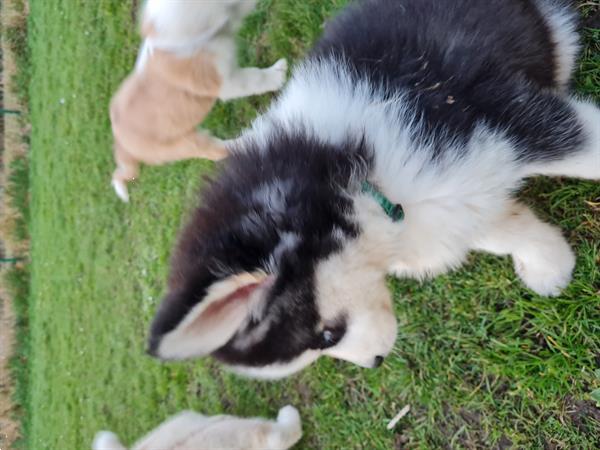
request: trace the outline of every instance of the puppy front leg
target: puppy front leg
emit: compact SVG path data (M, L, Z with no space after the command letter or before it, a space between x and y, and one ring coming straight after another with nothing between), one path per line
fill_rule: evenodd
M574 254L559 229L543 222L537 218L529 208L515 201L511 201L504 215L485 232L475 243L475 249L501 255L511 254L516 272L527 286L541 295L556 296L569 284L575 263Z
M228 75L223 77L220 93L218 97L222 100L227 100L261 94L279 90L285 83L288 65L286 59L281 59L272 66L266 69L252 68L237 68L231 71Z

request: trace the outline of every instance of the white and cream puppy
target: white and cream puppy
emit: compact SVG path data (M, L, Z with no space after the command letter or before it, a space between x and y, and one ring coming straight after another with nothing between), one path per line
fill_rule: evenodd
M301 421L298 411L293 406L286 406L280 410L276 421L257 418L248 419L224 415L209 417L190 411L183 412L171 418L143 438L132 447L133 450L158 450L195 449L209 450L213 449L244 450L282 450L290 448L300 440L302 434ZM111 432L103 431L97 434L92 446L93 450L127 450L115 434Z
M279 90L285 81L287 63L284 58L268 69L237 67L235 36L244 18L255 8L256 0L215 1L149 0L142 11L142 34L144 38L135 69L123 83L113 98L110 107L110 114L114 141L114 154L117 166L111 179L117 195L126 202L129 198L126 183L138 177L140 163L155 165L191 158L221 159L228 155L224 143L205 132L198 132L196 128L208 114L217 100L227 100Z

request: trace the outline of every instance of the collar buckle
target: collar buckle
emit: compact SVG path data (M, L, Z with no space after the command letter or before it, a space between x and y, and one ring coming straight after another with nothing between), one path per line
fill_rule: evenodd
M394 223L401 222L405 217L404 209L401 204L393 203L376 187L368 181L364 181L362 184L362 192L369 195L379 204L386 214Z

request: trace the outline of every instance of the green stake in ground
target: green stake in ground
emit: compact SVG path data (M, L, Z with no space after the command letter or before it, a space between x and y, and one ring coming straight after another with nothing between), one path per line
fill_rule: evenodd
M24 259L24 258L19 257L15 257L13 258L0 258L0 263L16 263Z
M372 184L368 181L364 181L362 185L362 192L368 194L373 197L382 208L385 212L387 216L391 218L393 222L401 222L404 218L404 210L400 204L396 204L392 202L380 191Z

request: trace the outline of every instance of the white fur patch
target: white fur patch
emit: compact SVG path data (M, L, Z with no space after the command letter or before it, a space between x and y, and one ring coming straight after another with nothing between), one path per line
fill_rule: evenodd
M112 185L117 195L123 202L128 203L129 201L129 196L126 182L122 180L118 180L114 179L112 182Z
M391 297L385 282L385 268L381 263L385 252L380 248L374 248L360 238L346 242L342 251L319 263L316 269L315 281L317 304L323 327L328 322L334 322L343 317L346 322L346 332L338 344L323 351L323 354L348 361L363 367L373 368L377 357L385 357L392 351L397 335L396 321L392 306Z
M550 30L552 41L555 47L554 52L557 66L555 70L555 77L557 81L561 86L566 87L570 80L575 67L576 60L580 47L579 36L577 32L577 19L575 15L560 2L552 0L536 0L536 5L546 20Z
M92 445L93 450L127 450L120 442L118 438L114 433L106 431L101 431L96 434L94 441Z
M150 57L152 56L153 50L151 43L146 39L142 42L136 61L135 67L135 71L139 73L143 71Z
M152 40L152 45L167 51L174 51L188 53L198 49L199 45L205 44L221 30L229 20L233 11L232 6L241 0L233 1L205 0L201 1L179 0L148 0L143 11L142 20L144 24L150 25L154 32Z
M294 249L300 242L301 238L297 234L289 232L285 232L280 235L280 240L278 244L273 251L270 258L269 264L270 268L270 272L276 273L278 264L284 254Z
M294 445L302 437L302 427L300 415L294 407L288 405L280 409L277 420L269 420L261 418L245 418L226 415L207 416L191 411L183 411L167 420L151 431L132 446L132 450L181 450L220 449L275 450L284 450ZM97 435L93 450L126 450L123 446L114 447L113 444L118 441L114 434L107 432L102 432ZM97 442L102 445L96 447Z

